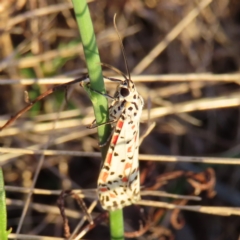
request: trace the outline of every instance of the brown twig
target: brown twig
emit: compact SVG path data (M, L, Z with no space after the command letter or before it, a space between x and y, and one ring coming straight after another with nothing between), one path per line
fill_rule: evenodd
M175 179L179 177L184 175L184 172L182 171L176 171L174 172L166 173L159 175L156 179L156 183L152 186L147 188L147 190L154 190L158 189L162 186L166 184L169 180Z
M65 89L71 85L78 82L82 81L86 79L86 76L84 76L76 79L67 83L62 84L54 87L48 90L44 93L42 94L32 101L28 102L28 105L21 110L13 116L1 127L0 126L0 131L7 127L11 124L17 119L24 113L31 109L34 104L46 97L52 93L56 91L61 89Z
M173 227L178 230L182 229L185 223L184 219L181 217L180 216L180 211L182 210L178 209L174 209L172 212L170 219L170 221ZM188 201L189 200L183 200L179 201L175 201L176 204L178 202L179 205L186 205Z
M107 219L108 215L108 212L104 212L102 213L95 218L92 223L90 223L83 228L81 230L79 234L78 235L78 239L82 238L85 234L94 228L99 224L100 224Z
M149 221L144 225L146 226L143 226L141 225L139 230L138 231L130 232L124 232L124 236L128 238L136 238L141 236L148 231L151 225L151 222Z
M66 238L69 238L71 234L70 232L70 228L68 222L68 218L66 217L65 210L64 197L65 199L66 192L63 191L60 195L57 201L57 204L60 210L61 215L63 219L63 223L64 235Z
M214 170L211 168L209 168L204 172L196 174L189 173L186 175L191 176L186 180L194 187L195 191L195 195L199 195L202 191L207 191L208 195L209 199L210 198L214 197L216 193L214 190L215 185L216 183L216 179Z
M83 212L90 224L92 224L93 223L92 216L89 214L85 203L81 197L79 197L79 195L73 191L71 191L70 194L75 200L76 198L76 200Z
M88 212L87 208L83 200L82 199L78 194L71 190L67 191L62 191L58 199L57 204L60 210L61 216L62 214L63 222L64 236L67 238L69 238L71 234L70 232L70 228L68 222L68 220L65 213L65 208L64 199L65 197L70 195L71 196L76 200L83 212L90 224L91 226L93 223L93 221L91 216Z

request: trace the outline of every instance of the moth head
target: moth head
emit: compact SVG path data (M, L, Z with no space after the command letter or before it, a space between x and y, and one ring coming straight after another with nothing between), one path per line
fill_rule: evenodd
M129 85L127 80L126 80L122 82L119 87L119 92L122 97L125 98L130 94L129 86L127 85Z
M118 89L119 97L124 99L126 100L130 100L129 97L131 98L133 92L135 92L135 87L132 81L128 79L125 80L120 84Z

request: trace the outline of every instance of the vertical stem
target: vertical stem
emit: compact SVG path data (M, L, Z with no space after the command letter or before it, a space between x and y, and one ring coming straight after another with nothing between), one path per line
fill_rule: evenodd
M87 67L92 88L97 90L100 92L105 93L104 83L103 79L101 66L100 63L100 59L93 27L88 7L86 0L73 0L74 11L75 13L83 45L86 62ZM93 106L97 124L102 124L108 120L108 106L107 99L103 96L97 93L91 92L90 96ZM108 137L110 133L110 125L104 125L98 128L99 143L103 143L106 142Z
M123 210L121 209L118 210L109 212L110 229L111 235L111 240L124 240L124 231Z
M91 88L96 89L98 92L105 93L102 71L100 63L100 59L97 46L93 27L88 7L86 0L72 0L77 21L83 45L85 57L89 75L91 86ZM87 91L92 101L97 124L105 123L108 119L108 110L107 99L103 96L99 94L93 92ZM109 212L110 220L110 224L111 240L124 240L123 214L122 210L118 210L113 212ZM98 134L100 143L106 143L107 140L110 134L110 125L109 124L98 127ZM102 159L106 159L107 147L109 146L104 146L106 147L101 148L102 155Z
M0 239L3 240L7 240L8 238L8 234L10 233L10 229L9 231L6 231L7 225L7 219L6 202L5 197L4 180L1 166L0 169Z

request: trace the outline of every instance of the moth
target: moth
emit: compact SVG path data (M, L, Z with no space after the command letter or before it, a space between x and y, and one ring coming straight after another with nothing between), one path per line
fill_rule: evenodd
M112 66L111 68L122 75L125 79L123 81L115 79L109 78L111 80L120 82L114 96L114 99L109 108L110 120L112 123L113 133L110 142L106 157L103 163L98 180L98 192L100 203L104 209L112 211L125 207L140 200L140 188L139 165L138 159L139 153L139 127L144 101L138 92L133 81L131 79L126 58L125 56L124 49L119 32L118 32L115 21L116 15L114 16L114 26L118 35L128 76Z
M132 204L140 200L140 190L139 167L138 157L139 153L139 127L140 119L144 103L143 99L139 94L129 74L129 79L125 75L125 80L120 83L115 94L115 99L109 107L110 117L110 121L115 121L114 126L113 134L111 138L105 161L102 166L98 180L98 191L100 203L104 209L112 211Z

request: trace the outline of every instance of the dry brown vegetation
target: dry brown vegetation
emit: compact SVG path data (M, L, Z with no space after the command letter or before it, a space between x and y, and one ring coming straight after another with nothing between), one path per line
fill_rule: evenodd
M113 27L113 14L118 13L117 24L122 36L128 62L133 78L146 103L142 119L141 132L144 133L150 124L155 121L156 125L144 140L140 148L140 166L143 191L142 200L139 204L124 208L126 237L135 237L135 239L234 240L239 239L240 225L239 211L240 201L240 170L239 163L240 145L240 120L239 116L240 94L239 88L240 78L239 70L240 58L240 0L127 0L117 1L97 0L89 3L102 61L125 71L122 55L117 36ZM62 220L56 202L61 190L78 189L94 189L82 191L82 196L89 207L96 199L95 188L101 162L96 131L85 128L94 118L90 102L83 90L77 84L68 91L68 104L64 99L64 92L56 92L42 101L13 124L1 132L1 152L0 163L3 168L7 193L8 226L13 228L13 233L21 233L21 239L28 239L22 234L35 235L37 240L44 236L50 236L54 239L62 239ZM0 66L1 74L0 78L1 90L0 125L4 124L8 118L26 105L24 101L24 90L28 91L31 100L56 84L66 82L86 72L80 39L72 8L71 1L49 0L1 0L0 5L0 29L1 37ZM87 239L110 239L107 217L98 203L91 213L96 225L83 237ZM66 199L66 212L72 231L83 217L81 210L71 198ZM180 199L169 198L159 191L187 196ZM112 83L105 86L111 95L116 86ZM196 195L201 197L201 201L197 201ZM105 75L112 74L107 70Z

